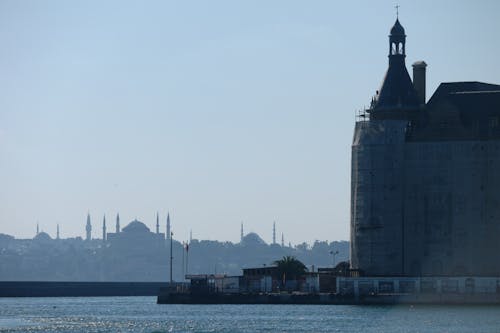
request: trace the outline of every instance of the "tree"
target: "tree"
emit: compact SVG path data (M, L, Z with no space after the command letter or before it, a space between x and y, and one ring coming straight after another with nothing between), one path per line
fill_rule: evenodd
M282 280L282 284L286 286L286 281L294 280L303 275L307 270L306 266L300 261L293 256L284 256L283 258L274 262L278 269L278 273Z

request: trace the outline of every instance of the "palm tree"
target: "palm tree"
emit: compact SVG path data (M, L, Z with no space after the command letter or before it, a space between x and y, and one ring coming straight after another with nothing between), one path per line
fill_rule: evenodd
M307 270L306 266L300 261L293 256L284 256L282 259L274 261L274 264L277 266L279 275L282 279L282 285L286 285L286 281L296 279L304 274Z

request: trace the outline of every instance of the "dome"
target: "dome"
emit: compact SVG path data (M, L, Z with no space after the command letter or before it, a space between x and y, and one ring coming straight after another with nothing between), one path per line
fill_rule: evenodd
M392 35L399 35L403 36L405 35L405 31L403 27L400 23L398 19L397 19L393 27L391 28L390 33Z
M48 241L52 240L52 239L49 234L46 234L48 233L41 231L43 232L38 233L34 238L34 240L41 241Z
M130 223L125 227L122 230L122 232L143 233L148 233L151 231L150 230L145 224L141 222L136 219Z
M243 237L242 242L245 245L263 245L267 244L265 242L258 234L251 232Z

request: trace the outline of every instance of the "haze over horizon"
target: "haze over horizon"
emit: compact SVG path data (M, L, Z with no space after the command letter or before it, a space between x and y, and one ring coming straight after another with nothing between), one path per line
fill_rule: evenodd
M59 222L62 237L84 236L87 211L92 217L94 237L101 237L102 216L106 214L108 231L113 231L115 215L120 212L122 228L136 217L153 229L159 211L164 232L166 215L169 210L176 239L188 239L191 228L194 238L238 241L241 221L247 232L257 232L267 243L271 241L273 220L279 237L296 244L307 240L349 240L350 178L350 152L356 110L366 107L383 79L387 67L388 35L396 17L393 1L345 3L322 1L307 4L296 1L254 2L215 1L211 2L53 1L1 1L0 6L0 89L0 232L23 238L33 238L38 220L41 229L54 236ZM407 33L407 69L417 60L427 61L427 99L441 82L470 81L500 83L499 45L498 41L500 2L400 1L399 18Z

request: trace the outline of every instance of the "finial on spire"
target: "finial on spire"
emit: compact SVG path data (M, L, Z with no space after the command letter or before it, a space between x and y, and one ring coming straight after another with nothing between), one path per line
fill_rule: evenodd
M399 9L400 5L398 4L396 5L395 6L397 16L397 20L399 17Z

